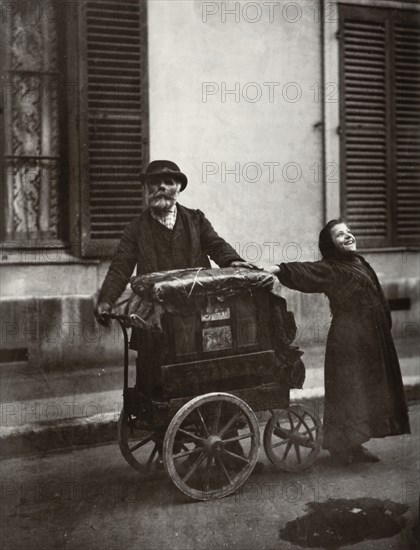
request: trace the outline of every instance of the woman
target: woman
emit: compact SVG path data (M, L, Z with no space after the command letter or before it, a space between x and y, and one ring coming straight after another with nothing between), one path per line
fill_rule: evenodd
M332 321L327 340L325 364L324 448L329 450L333 458L343 463L360 462L378 462L378 458L361 445L371 438L410 433L409 423L400 368L391 333L391 317L387 302L374 270L356 251L356 240L347 225L339 220L332 220L320 231L319 246L323 259L317 262L292 262L270 267L269 271L276 274L284 286L307 293L325 293L330 301Z

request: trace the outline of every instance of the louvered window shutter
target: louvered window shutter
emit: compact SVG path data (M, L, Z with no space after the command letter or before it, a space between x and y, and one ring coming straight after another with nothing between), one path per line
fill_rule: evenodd
M359 239L359 244L366 247L377 247L403 245L419 241L419 157L419 119L420 115L419 90L420 81L418 52L419 20L415 13L403 11L403 18L398 10L392 10L340 5L340 106L342 206L343 215Z
M81 107L80 111L82 202L81 214L82 256L112 256L125 225L142 211L142 189L138 176L148 159L147 55L146 18L146 2L139 0L103 0L97 1L85 0L84 15L81 19L81 52L85 52L81 72Z
M404 17L405 23L396 23L394 32L395 42L395 89L396 103L395 112L396 122L395 126L396 136L395 144L396 150L396 183L397 187L396 208L396 236L399 244L420 244L420 25L419 16L411 18Z

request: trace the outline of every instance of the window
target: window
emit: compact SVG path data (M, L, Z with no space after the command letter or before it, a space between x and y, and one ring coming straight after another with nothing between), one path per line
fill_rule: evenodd
M7 245L70 247L71 252L85 256L108 256L112 254L125 226L142 209L142 194L138 176L148 159L147 40L146 2L142 0L82 0L75 2L54 2L44 0L27 9L27 3L10 4L13 9L2 12L1 63L3 90L3 119L0 149L4 183L1 187L3 222L1 226L1 240Z
M0 155L2 175L1 195L2 221L0 225L1 241L31 247L41 240L59 244L65 236L65 213L60 211L59 205L66 199L60 176L61 166L61 139L62 131L58 100L63 60L63 46L56 18L43 14L37 9L31 9L24 3L11 3L2 9L0 40L0 61L2 88L2 115L0 137Z
M340 107L342 207L343 215L354 232L360 236L360 245L368 247L420 245L420 12L340 5L339 16L340 66Z

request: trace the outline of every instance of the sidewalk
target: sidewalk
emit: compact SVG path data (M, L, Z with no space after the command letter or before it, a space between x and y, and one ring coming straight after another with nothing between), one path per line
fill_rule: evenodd
M6 387L2 384L0 427L0 458L10 457L32 452L40 452L61 448L90 445L116 440L118 419L122 406L122 395L123 377L122 366L109 367L80 372L76 371L51 374L45 379L31 377L29 368L23 365L19 367L10 364ZM324 393L323 384L324 347L313 347L305 352L306 378L303 390L291 390L291 401L322 401ZM418 356L400 358L406 396L409 401L420 400L420 360ZM20 374L12 376L14 370Z

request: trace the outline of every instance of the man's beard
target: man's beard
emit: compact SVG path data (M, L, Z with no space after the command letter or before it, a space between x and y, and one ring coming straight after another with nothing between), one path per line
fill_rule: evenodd
M156 195L149 195L147 198L147 203L150 208L157 211L162 212L166 211L173 207L176 203L176 197L169 193L159 193Z

